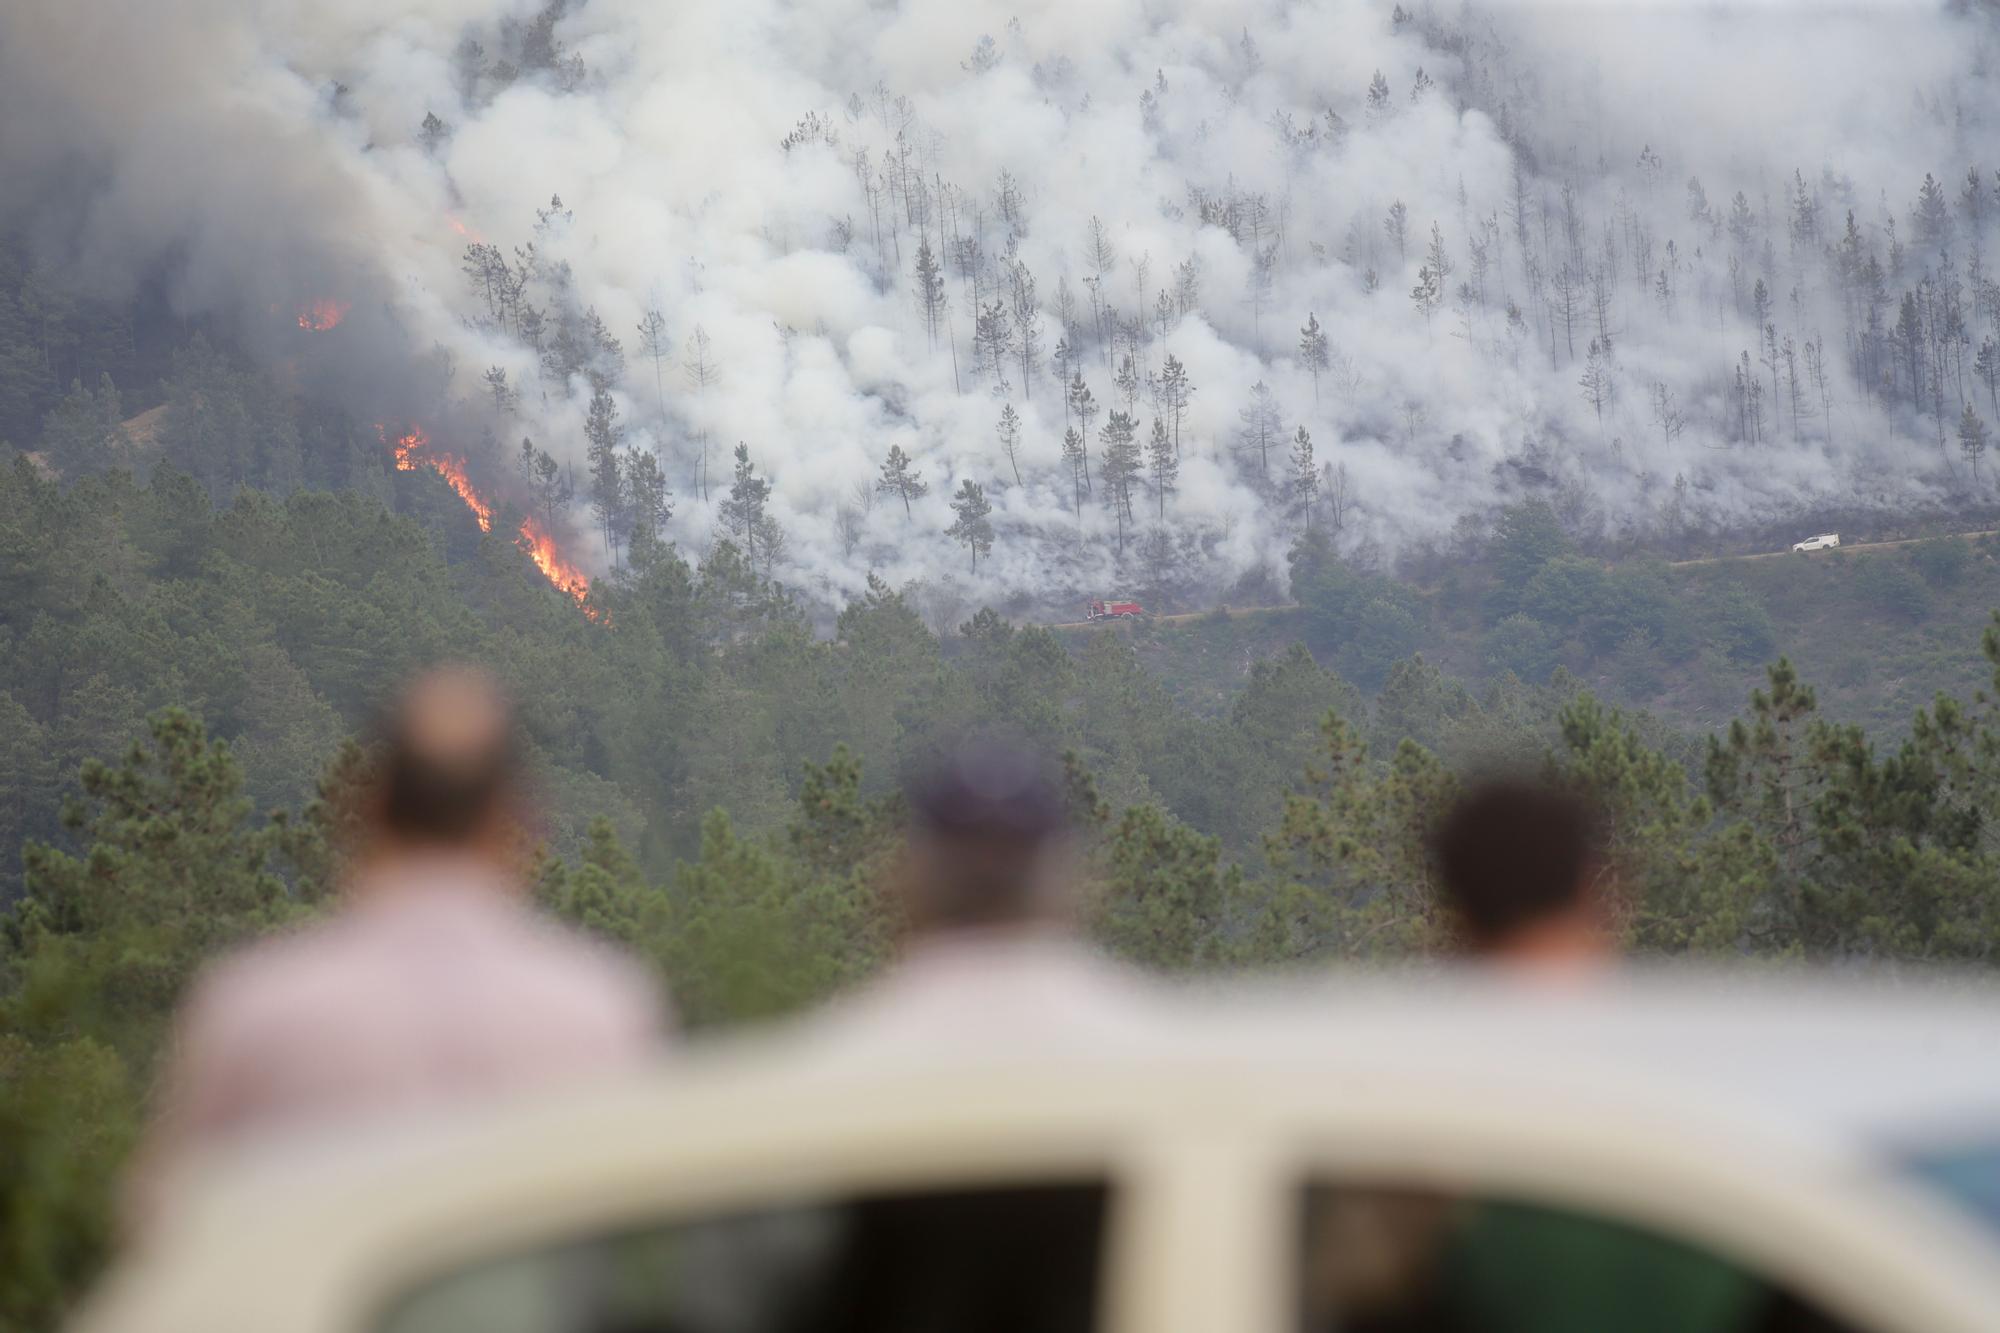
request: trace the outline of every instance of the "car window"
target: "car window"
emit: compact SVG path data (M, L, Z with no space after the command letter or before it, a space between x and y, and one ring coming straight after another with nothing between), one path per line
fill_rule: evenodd
M1899 1159L1904 1169L1929 1187L1941 1193L1986 1226L2000 1232L2000 1142L1973 1142L1908 1153Z
M1108 1190L1098 1183L1054 1183L1034 1186L901 1194L666 1220L499 1257L434 1277L399 1296L375 1324L376 1333L858 1333L899 1333L948 1329L958 1333L1085 1333L1094 1325Z
M1663 1333L1861 1333L1813 1309L1809 1301L1708 1249L1616 1219L1519 1200L1319 1184L1306 1189L1300 1230L1299 1327L1306 1333Z

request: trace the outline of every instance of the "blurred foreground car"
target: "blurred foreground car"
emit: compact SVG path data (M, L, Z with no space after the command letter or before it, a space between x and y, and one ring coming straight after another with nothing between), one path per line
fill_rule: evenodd
M1666 978L1531 993L1429 973L1392 980L1177 994L1142 1034L974 1052L817 1043L798 1032L725 1042L632 1084L371 1141L273 1151L192 1188L174 1223L113 1274L80 1324L91 1333L697 1333L791 1329L1109 1330L1147 1333L1432 1327L1380 1314L1383 1290L1449 1283L1452 1235L1520 1209L1584 1233L1638 1236L1735 1281L1735 1297L1686 1329L1846 1329L1969 1333L2000 1328L2000 991L1973 981L1887 987ZM1529 1244L1510 1253L1518 1288L1545 1293L1605 1279L1603 1248ZM1525 1311L1488 1304L1451 1327L1522 1328ZM1620 1273L1641 1302L1655 1274Z

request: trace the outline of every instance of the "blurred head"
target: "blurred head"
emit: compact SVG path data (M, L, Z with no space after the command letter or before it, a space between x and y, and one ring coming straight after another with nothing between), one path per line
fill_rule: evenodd
M1070 908L1065 805L1057 778L1044 757L1016 743L981 737L957 746L909 784L910 848L904 879L905 908L912 930L922 933L989 927L1027 926L1067 920Z
M1474 953L1515 958L1596 955L1608 951L1600 903L1590 886L1601 860L1597 815L1584 801L1547 784L1517 777L1482 781L1465 792L1433 832L1433 852L1448 903Z
M384 753L372 820L378 846L390 852L426 850L496 853L510 843L517 790L518 760L512 712L496 683L482 671L457 667L434 670L416 679L386 717L383 728Z

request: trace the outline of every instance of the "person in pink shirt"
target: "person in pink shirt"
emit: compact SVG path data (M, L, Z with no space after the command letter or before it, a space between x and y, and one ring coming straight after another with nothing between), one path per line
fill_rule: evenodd
M339 913L311 928L257 944L214 965L199 979L178 1020L155 1122L140 1156L131 1203L140 1220L158 1204L159 1183L189 1159L279 1133L343 1127L357 1120L516 1093L638 1066L663 1049L668 1015L663 997L636 963L541 918L530 908L519 872L521 798L513 716L494 683L478 672L445 668L417 680L387 722L382 768Z

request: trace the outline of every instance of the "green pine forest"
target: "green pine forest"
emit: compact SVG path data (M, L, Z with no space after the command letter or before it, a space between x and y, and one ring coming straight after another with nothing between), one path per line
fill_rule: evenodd
M972 725L1005 724L1060 753L1085 849L1084 924L1114 954L1165 972L1404 958L1449 947L1421 847L1426 821L1467 774L1497 764L1539 769L1589 792L1610 815L1622 930L1635 952L1676 958L1987 962L2000 938L2000 642L2000 547L1945 536L1889 552L1674 567L1659 552L1608 559L1545 499L1500 508L1464 550L1385 571L1301 535L1285 587L1236 589L1230 601L1293 609L1087 630L1038 628L974 606L940 625L930 602L880 582L828 621L727 543L697 554L642 537L582 610L541 578L498 521L486 535L434 472L396 472L374 428L260 370L214 330L163 314L157 295L114 305L72 297L0 246L0 1144L0 1332L50 1327L108 1253L116 1175L143 1115L169 1012L204 958L326 910L368 765L367 721L414 669L445 658L485 663L519 698L542 815L530 830L537 897L553 913L629 946L658 968L687 1023L705 1029L792 1011L868 974L896 936L879 888L897 850L899 773Z

